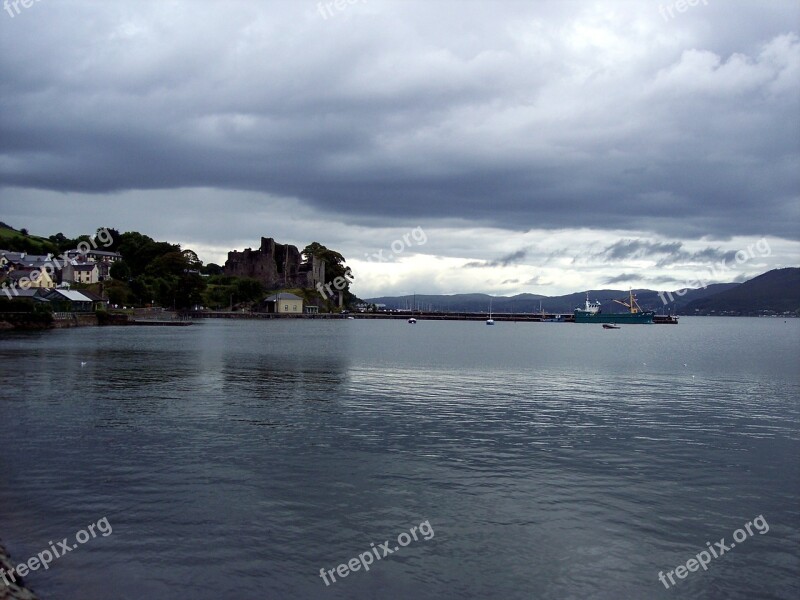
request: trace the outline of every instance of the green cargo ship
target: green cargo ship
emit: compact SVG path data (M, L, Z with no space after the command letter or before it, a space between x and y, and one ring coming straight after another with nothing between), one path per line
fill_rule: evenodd
M574 321L577 323L595 323L599 324L606 323L635 324L652 324L655 313L654 311L643 311L639 306L634 295L631 291L629 301L615 300L614 301L628 308L628 312L620 313L603 313L599 300L593 303L589 301L588 292L584 308L576 308L574 312Z

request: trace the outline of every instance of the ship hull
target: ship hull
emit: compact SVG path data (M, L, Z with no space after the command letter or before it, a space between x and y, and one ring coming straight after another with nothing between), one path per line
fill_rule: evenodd
M597 324L608 323L631 324L652 324L655 313L652 311L643 311L635 313L610 313L606 314L601 312L591 313L577 309L574 313L575 323L593 323Z

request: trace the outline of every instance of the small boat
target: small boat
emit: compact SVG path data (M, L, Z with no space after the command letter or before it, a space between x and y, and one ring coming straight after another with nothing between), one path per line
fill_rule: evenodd
M605 323L601 326L605 329L620 329L620 326L615 324L609 323Z
M407 322L410 324L416 324L417 322L418 321L414 318L413 317L409 318Z
M491 299L490 297L489 310L489 317L486 321L486 325L493 325L496 323L495 322L492 317L492 306Z

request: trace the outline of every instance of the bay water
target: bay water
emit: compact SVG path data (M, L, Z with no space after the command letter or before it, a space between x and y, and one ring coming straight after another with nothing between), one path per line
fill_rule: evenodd
M0 535L19 563L105 517L113 533L94 537L26 578L44 600L168 599L443 598L800 598L800 319L682 318L679 325L627 326L612 331L593 325L546 323L421 322L348 320L201 321L188 328L85 328L0 335ZM681 578L658 579L722 540L731 549ZM757 520L744 540L734 545L734 533ZM336 568L366 554L356 570Z

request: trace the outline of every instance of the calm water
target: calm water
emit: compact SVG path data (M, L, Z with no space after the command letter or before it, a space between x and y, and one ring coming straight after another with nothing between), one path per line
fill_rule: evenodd
M27 578L44 600L169 599L442 598L797 598L800 584L800 320L684 318L679 326L629 326L611 332L594 325L430 322L203 322L191 328L92 328L0 336L0 534L19 562L106 516L114 533L92 540ZM672 570L724 536L729 546L734 531L762 514L770 531L751 537L668 590L658 581L658 572ZM318 574L390 540L427 520L434 533L327 587Z

